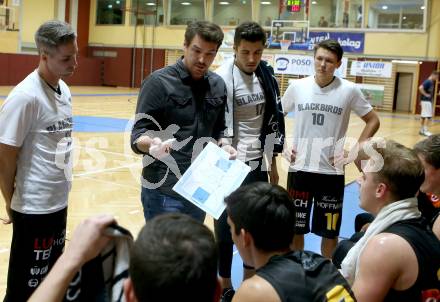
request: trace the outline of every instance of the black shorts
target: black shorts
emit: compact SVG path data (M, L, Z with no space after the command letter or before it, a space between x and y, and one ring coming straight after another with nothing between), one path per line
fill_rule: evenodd
M44 279L58 258L62 253L64 247L66 228L67 208L54 213L46 214L23 214L12 210L13 232L10 254L6 295L4 302L10 302L26 301L37 287Z
M288 172L287 189L296 207L296 234L305 234L310 232L310 226L309 226L312 203L314 203L313 217L312 222L312 232L322 237L329 238L334 238L338 236L341 224L344 189L345 184L344 175L330 175L297 171L297 172Z

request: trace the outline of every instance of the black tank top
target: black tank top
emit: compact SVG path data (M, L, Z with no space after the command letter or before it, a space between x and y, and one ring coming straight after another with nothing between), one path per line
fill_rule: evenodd
M419 266L419 273L416 281L412 287L402 291L390 290L384 301L389 302L411 302L424 301L422 302L440 301L440 242L435 236L430 229L427 222L423 217L419 219L414 219L398 222L387 228L384 232L395 234L405 239L410 244L416 255Z
M281 255L273 256L266 265L257 270L256 274L270 283L276 291L282 302L287 302L291 301L298 302L318 302L327 301L331 302L340 301L351 302L356 301L352 292L348 284L333 264L327 259L317 254L307 251L296 251Z

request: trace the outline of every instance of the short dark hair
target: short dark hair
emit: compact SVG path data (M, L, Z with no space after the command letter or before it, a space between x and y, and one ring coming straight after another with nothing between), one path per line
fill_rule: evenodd
M328 39L320 42L314 46L314 55L316 55L316 53L319 48L323 48L333 53L337 56L338 60L338 62L341 61L344 52L341 46L338 41L332 39Z
M238 236L242 228L252 235L256 248L267 252L280 250L288 248L293 239L295 232L295 228L296 212L295 207L286 190L279 186L270 184L265 182L257 182L241 187L228 196L225 200L228 216L235 226L235 232Z
M72 42L76 39L76 34L73 30L70 24L63 21L56 20L52 20L44 23L39 27L34 36L38 51L40 54L44 52L49 53L61 45Z
M376 172L374 177L378 180L385 183L396 200L400 200L410 198L415 196L424 180L424 170L421 162L414 151L392 140L387 140L386 144L383 148L379 148L372 139L373 148L382 156L383 162L383 167L377 172Z
M205 226L187 215L178 213L171 213L157 216L146 222L132 248L130 258L129 272L133 285L135 294L139 301L195 301L200 302L213 301L217 285L217 249L213 233Z
M224 36L223 32L220 27L216 24L211 22L205 21L198 21L189 23L186 29L185 34L185 46L189 46L194 37L198 35L207 42L212 42L217 44L217 50L221 46Z
M425 139L417 143L414 147L414 149L416 153L421 155L427 163L438 169L440 168L440 134L434 134L436 135L432 135Z
M251 42L256 42L261 41L264 46L266 42L266 35L263 28L257 23L255 22L243 22L235 29L234 40L234 46L239 46L241 40L245 40Z

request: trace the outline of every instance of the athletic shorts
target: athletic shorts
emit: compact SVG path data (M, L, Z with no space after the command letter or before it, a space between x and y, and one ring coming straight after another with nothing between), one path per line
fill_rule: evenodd
M432 103L429 101L421 101L421 117L424 118L432 118Z
M66 228L67 208L54 213L46 214L23 214L12 210L13 233L10 253L6 295L4 302L14 302L25 301L30 297L33 292L42 282L58 258L62 253L64 247Z
M322 237L333 239L338 236L340 231L345 181L344 180L344 175L330 175L297 171L297 172L288 172L287 188L290 196L295 204L296 211L296 234L305 234L310 232L310 216L312 205L314 203L313 212L312 227L311 232Z

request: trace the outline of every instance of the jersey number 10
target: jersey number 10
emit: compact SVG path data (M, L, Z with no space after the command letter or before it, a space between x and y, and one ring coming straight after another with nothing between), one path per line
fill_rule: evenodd
M313 125L321 125L321 127L324 123L324 114L318 113L319 114L315 113L312 113L313 119Z

